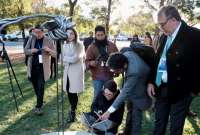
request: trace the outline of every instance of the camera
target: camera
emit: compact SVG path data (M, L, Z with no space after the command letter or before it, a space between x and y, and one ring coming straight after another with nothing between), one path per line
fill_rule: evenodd
M106 54L104 55L99 55L96 60L98 65L100 65L102 67L106 67L107 66L106 63L109 56L110 55Z

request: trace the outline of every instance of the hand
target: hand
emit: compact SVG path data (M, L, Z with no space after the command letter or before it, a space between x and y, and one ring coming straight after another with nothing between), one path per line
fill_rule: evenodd
M32 54L35 53L39 52L38 51L38 49L34 48L32 49L31 50Z
M108 119L110 117L110 113L108 111L106 112L102 115L101 115L99 119L104 120Z
M152 98L155 96L155 88L153 84L149 83L147 87L147 91L149 96Z
M90 63L90 66L94 67L98 66L97 65L96 61L92 60L94 61L90 61L89 65Z
M43 49L44 51L49 53L50 51L51 53L51 49L48 47L43 47Z

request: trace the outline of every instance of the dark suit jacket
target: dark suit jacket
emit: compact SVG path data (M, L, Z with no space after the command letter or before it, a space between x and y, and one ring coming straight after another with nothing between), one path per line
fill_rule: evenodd
M135 52L131 51L127 51L122 54L128 59L128 66L125 72L125 81L123 86L120 91L120 93L112 105L113 107L117 109L121 104L122 103L127 100L129 101L139 108L141 110L147 110L151 105L152 101L150 97L148 96L147 91L147 84L150 72L150 68L149 67Z
M189 26L184 22L182 20L182 23L178 33L177 34L170 48L168 49L167 54L167 63L168 83L167 81L168 92L169 98L171 102L176 102L182 99L192 93L198 94L197 93L199 92L200 88L200 65L199 61L200 55L200 30ZM156 60L154 72L154 77L153 82L155 82L157 67L165 45L167 37L163 35L162 34L160 41L160 46L156 55Z

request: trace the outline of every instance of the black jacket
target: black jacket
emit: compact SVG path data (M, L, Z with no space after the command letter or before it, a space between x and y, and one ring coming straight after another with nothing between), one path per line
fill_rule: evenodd
M200 59L199 61L200 55L200 30L189 26L184 22L182 20L182 23L178 33L177 34L170 48L168 49L167 54L167 59L166 63L167 65L168 81L167 83L169 99L172 102L176 102L182 99L192 93L196 94L199 92L200 88ZM157 52L156 56L156 60L154 72L153 82L155 82L157 68L159 63L160 58L162 54L166 41L167 37L163 34L160 39L160 46Z
M85 49L86 51L88 47L91 43L92 45L92 43L94 40L94 38L93 37L88 37L84 39L83 43L85 47Z
M119 94L119 90L118 92L115 97L115 98L111 99L113 100L108 101L103 94L103 90L102 92L100 92L93 103L91 107L91 111L94 112L94 111L99 112L97 111L102 111L102 114L107 111L108 108L110 107L118 95ZM117 127L113 129L109 130L108 131L116 133L117 131L118 126L121 124L123 118L124 108L124 102L120 107L120 108L110 115L109 119L117 124Z

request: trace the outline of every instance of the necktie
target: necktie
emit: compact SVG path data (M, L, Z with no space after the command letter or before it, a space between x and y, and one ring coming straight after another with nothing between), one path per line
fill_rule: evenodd
M158 65L156 77L156 85L159 87L161 83L162 79L162 76L164 72L167 74L166 58L166 55L167 51L171 45L172 39L170 36L168 36L167 41L164 48L163 52Z

